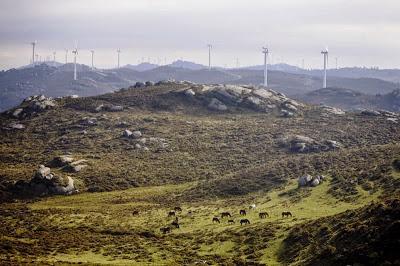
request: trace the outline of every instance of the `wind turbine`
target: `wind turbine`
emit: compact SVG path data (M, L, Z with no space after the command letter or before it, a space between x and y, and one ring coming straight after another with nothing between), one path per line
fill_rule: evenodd
M210 44L206 45L208 46L209 60L209 70L211 70L211 53L212 45Z
M118 58L118 63L117 68L120 68L120 56L121 50L119 49L117 50Z
M31 42L32 48L32 64L35 65L35 47L37 43L36 39L35 41Z
M323 84L323 88L327 88L327 73L328 57L328 49L326 46L325 50L321 51L321 55L322 53L324 57L324 73Z
M74 55L74 79L76 82L77 78L77 71L76 64L78 51L77 47L77 43L75 41L75 50L72 51L72 52Z
M268 76L267 59L269 51L267 47L263 47L262 50L263 55L264 53L264 87L267 87L268 85Z
M94 70L94 50L91 50L91 62L92 70Z
M69 63L68 62L68 49L65 49L65 64Z
M55 66L56 58L56 51L54 51L53 54L53 66Z

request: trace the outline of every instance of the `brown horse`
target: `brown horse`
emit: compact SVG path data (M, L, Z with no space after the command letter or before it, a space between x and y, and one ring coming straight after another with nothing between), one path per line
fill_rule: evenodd
M180 226L178 222L176 221L174 221L170 224L173 226L178 229L179 227L180 229Z
M290 217L288 216L292 217L292 213L288 211L286 212L282 212L282 218L286 217Z
M241 219L240 222L241 225L246 224L250 224L250 221L247 219Z
M160 230L163 234L170 233L171 232L171 228L169 227L164 227L160 228Z
M177 212L182 212L182 208L178 206L174 208L174 211Z
M139 215L139 211L138 210L134 210L132 213L133 216L135 216Z
M220 220L216 217L215 216L212 220L213 224L214 222L219 223L220 223Z
M169 211L168 216L168 217L175 216L175 212L173 211Z
M239 214L240 212L240 215L245 216L246 214L246 210L242 210L244 209L240 210Z
M261 212L260 214L259 212L259 218L261 219L263 219L270 216L269 215L267 212Z
M230 219L229 221L228 219L228 224L234 224L236 222L232 219Z
M221 218L230 217L231 217L231 214L228 212L222 212L221 214Z

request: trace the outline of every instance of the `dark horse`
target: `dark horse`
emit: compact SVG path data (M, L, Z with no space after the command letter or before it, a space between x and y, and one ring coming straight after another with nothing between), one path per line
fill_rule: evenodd
M229 221L228 219L228 224L234 224L236 222L232 219L230 219Z
M242 216L246 215L246 210L242 210L244 209L240 210L240 215L242 215Z
M241 219L240 222L241 225L246 224L250 224L250 221L247 219Z
M259 212L259 218L261 219L263 219L270 216L269 215L267 212L261 212L260 214Z
M135 216L139 215L139 211L138 210L134 210L132 213L133 216Z
M171 216L175 216L175 212L173 211L169 211L168 216L170 217Z
M222 212L221 214L221 218L227 217L231 217L231 214L228 212Z
M292 213L288 211L286 212L282 212L282 218L286 217L290 217L288 216L292 217Z
M170 224L176 228L180 228L179 223L176 221L174 221Z
M215 216L212 220L213 224L214 222L219 223L220 223L220 220L216 217Z
M182 208L177 206L178 207L176 207L173 209L177 212L182 212Z
M170 233L171 232L171 228L169 227L164 227L160 228L160 230L163 234Z

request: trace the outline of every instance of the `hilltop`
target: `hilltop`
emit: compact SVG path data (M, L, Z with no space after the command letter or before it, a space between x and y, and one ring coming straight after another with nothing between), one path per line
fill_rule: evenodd
M78 65L78 81L73 81L73 64L44 64L18 69L13 69L0 72L0 111L15 106L26 97L37 94L43 94L47 96L56 97L72 95L87 96L92 96L114 91L120 88L126 88L133 85L138 81L142 82L149 81L157 82L162 80L173 79L179 81L189 81L197 83L219 84L257 85L263 83L263 71L255 69L235 69L213 68L211 70L201 65L185 61L177 61L169 65L163 66L145 63L137 65L129 65L116 69L101 70L96 68L92 69L85 65ZM269 72L269 81L270 88L293 97L301 96L309 92L320 89L322 82L322 76L318 75L314 76L306 73L293 73L278 65ZM365 77L361 78L336 77L329 75L329 86L344 88L371 95L389 93L399 88L395 83L374 78Z

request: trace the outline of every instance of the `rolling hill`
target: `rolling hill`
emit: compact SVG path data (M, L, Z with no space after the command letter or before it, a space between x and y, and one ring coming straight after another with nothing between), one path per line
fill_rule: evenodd
M390 251L400 248L397 236L400 180L399 168L400 136L398 115L383 112L377 115L357 112L342 113L332 108L303 104L272 90L249 86L230 86L176 82L162 82L145 87L121 89L115 92L90 97L50 99L43 96L28 98L20 105L0 115L0 193L2 201L0 205L0 260L6 264L176 264L274 265L363 264L383 262L387 265L398 265L399 255ZM303 178L310 178L312 185L300 185ZM53 190L69 187L72 179L73 190ZM268 212L265 218L259 216L261 212ZM230 213L227 219L221 213Z

